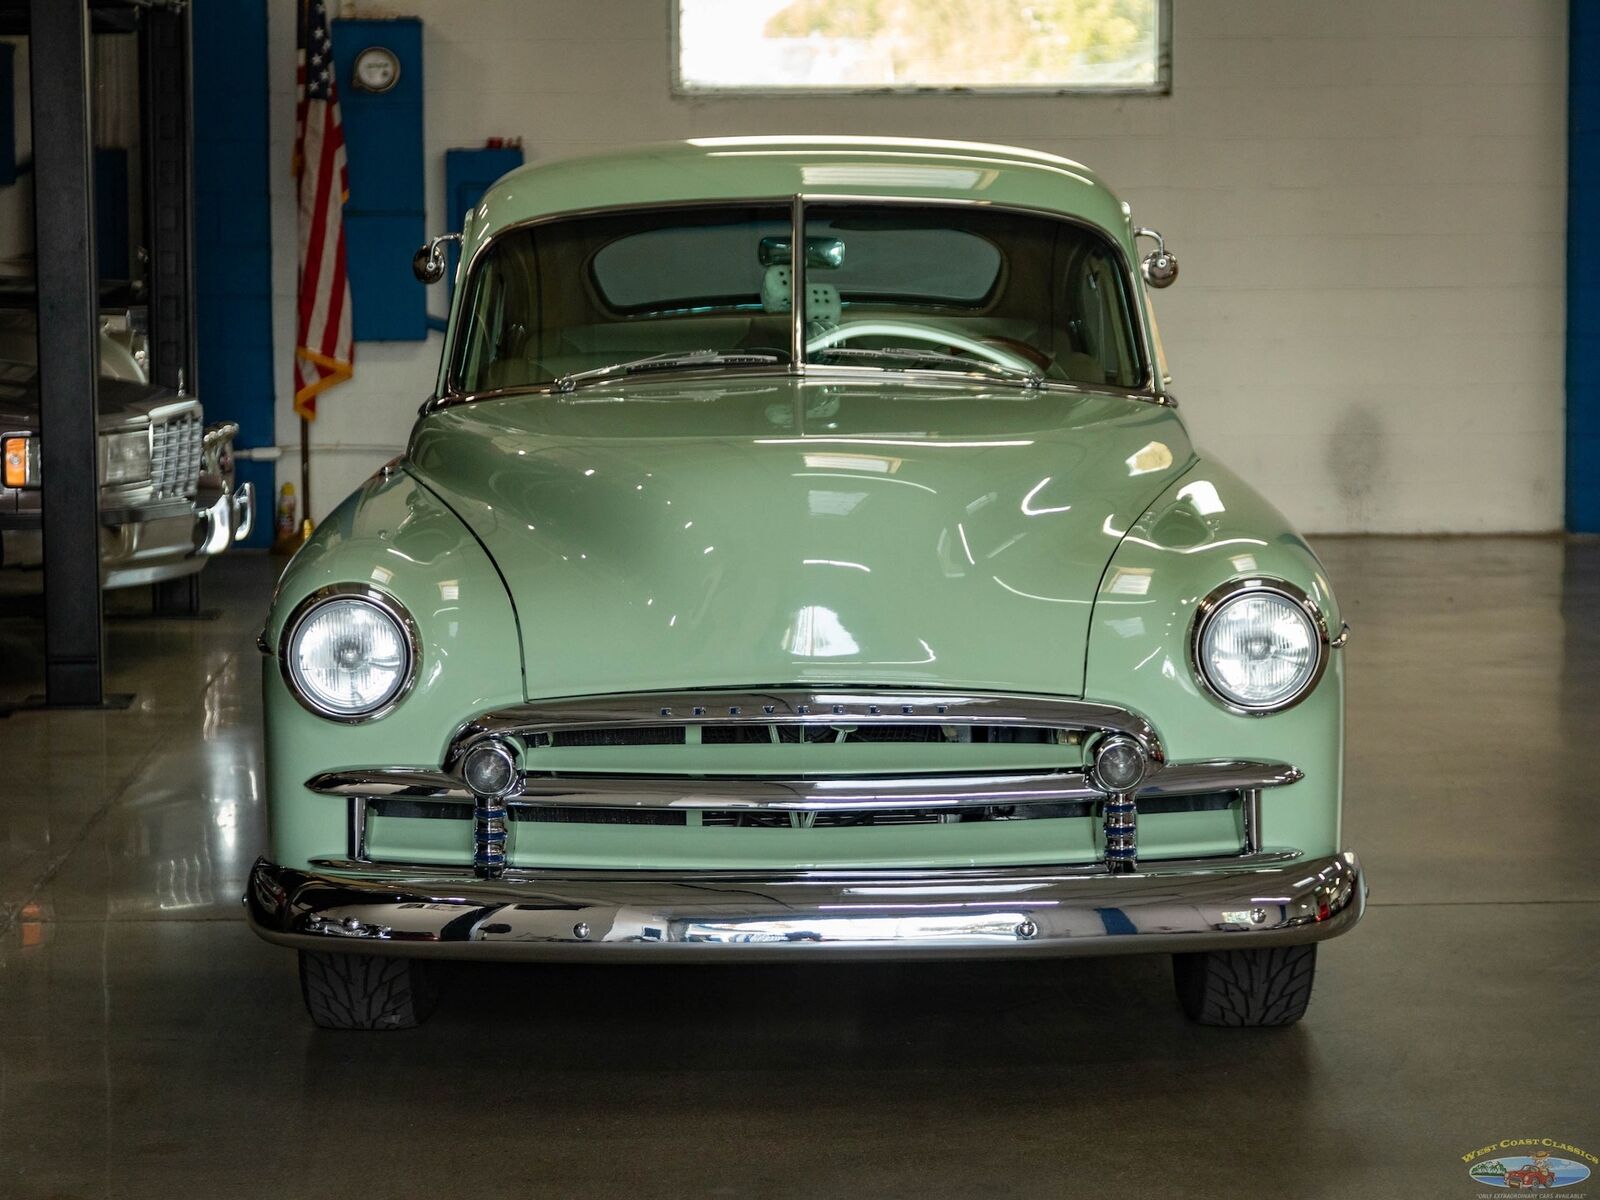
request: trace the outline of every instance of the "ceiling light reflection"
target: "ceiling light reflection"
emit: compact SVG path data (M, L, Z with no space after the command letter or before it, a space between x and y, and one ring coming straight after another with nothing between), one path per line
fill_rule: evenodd
M1026 494L1021 503L1021 510L1023 514L1031 516L1065 512L1071 510L1071 505L1051 506L1035 506L1033 502L1038 493L1052 482L1052 477L1047 476L1038 483Z

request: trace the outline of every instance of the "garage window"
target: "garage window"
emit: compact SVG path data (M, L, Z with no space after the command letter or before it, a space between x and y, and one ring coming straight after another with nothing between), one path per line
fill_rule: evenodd
M947 91L1152 93L1170 90L1170 0L984 0L978 20L970 0L898 0L894 3L863 3L859 0L674 0L675 88L679 93Z

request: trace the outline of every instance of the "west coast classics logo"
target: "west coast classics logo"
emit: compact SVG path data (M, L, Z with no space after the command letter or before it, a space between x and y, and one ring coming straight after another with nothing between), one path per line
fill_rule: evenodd
M1462 1155L1462 1161L1469 1166L1469 1175L1475 1183L1501 1189L1526 1191L1564 1189L1587 1180L1591 1174L1591 1166L1600 1165L1600 1158L1576 1146L1548 1138L1505 1139Z

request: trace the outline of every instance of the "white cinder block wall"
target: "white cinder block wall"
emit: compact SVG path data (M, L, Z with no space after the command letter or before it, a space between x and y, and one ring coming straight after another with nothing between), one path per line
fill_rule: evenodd
M346 15L419 14L425 23L427 197L433 231L444 224L443 151L498 135L521 135L530 161L649 141L707 135L811 132L943 137L1013 143L1067 155L1093 166L1132 204L1136 220L1162 229L1182 263L1182 280L1159 298L1159 316L1184 413L1198 442L1255 482L1301 527L1318 532L1555 530L1562 523L1566 4L1546 0L1174 0L1174 89L1168 97L914 97L678 99L669 95L669 5L663 0L407 0L401 9L346 4ZM418 403L431 388L440 348L437 334L425 343L360 343L355 380L324 394L314 431L314 515L320 515L403 445ZM294 5L278 0L272 5L273 157L283 165L273 203L281 479L297 479L290 378L295 284L295 201L290 177Z

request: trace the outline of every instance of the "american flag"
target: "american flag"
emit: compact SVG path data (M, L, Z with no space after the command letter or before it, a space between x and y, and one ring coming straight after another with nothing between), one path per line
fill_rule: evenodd
M297 35L297 133L294 164L298 179L300 272L295 374L295 410L307 421L316 417L316 397L320 392L350 377L353 367L351 306L342 211L348 192L347 163L325 0L299 0Z

